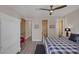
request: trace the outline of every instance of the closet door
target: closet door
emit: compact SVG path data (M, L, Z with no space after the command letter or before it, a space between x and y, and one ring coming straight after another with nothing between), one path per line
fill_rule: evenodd
M48 37L48 20L42 20L42 36Z
M3 16L1 22L1 53L18 53L16 52L20 51L20 23L19 19L18 19L11 17L7 16Z

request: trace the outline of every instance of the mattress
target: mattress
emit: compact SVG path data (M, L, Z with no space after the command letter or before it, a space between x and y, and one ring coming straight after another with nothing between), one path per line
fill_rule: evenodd
M79 54L79 48L78 44L75 43L63 37L59 38L52 36L48 37L43 39L44 42L43 42L45 45L47 54Z

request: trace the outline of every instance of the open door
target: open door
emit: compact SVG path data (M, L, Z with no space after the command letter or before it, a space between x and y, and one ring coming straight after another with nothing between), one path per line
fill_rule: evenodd
M21 28L20 26L21 30L20 34L21 32L21 36L22 34L25 38L26 34L26 30L25 21L22 17L21 20Z
M26 21L22 18L21 17L20 29L20 40L21 50L23 47L25 42L26 32Z
M42 36L47 37L48 37L48 20L42 20Z

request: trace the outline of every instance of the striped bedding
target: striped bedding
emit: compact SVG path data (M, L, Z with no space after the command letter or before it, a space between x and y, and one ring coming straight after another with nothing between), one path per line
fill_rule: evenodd
M78 44L75 43L63 37L62 38L58 38L53 36L49 37L48 37L44 39L44 43L46 47L46 50L47 54L79 54L79 48Z

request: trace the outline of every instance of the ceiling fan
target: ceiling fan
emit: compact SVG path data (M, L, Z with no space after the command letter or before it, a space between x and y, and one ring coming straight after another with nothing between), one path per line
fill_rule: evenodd
M56 10L61 9L65 7L67 7L67 5L63 5L55 8L53 8L53 5L50 5L50 9L39 8L41 9L39 10L45 10L50 12L49 15L52 15L52 12Z

